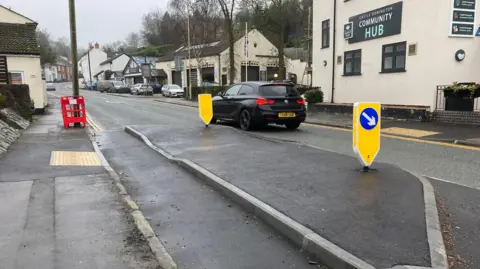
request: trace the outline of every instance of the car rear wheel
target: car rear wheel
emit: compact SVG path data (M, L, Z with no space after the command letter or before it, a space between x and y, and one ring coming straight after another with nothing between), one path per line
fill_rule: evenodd
M240 126L242 130L247 131L252 130L252 119L251 115L247 109L245 109L241 111L239 119Z
M217 123L217 119L216 118L212 118L210 122L210 124L214 124Z
M290 130L294 130L298 128L299 127L301 123L299 122L290 122L285 124L286 128Z

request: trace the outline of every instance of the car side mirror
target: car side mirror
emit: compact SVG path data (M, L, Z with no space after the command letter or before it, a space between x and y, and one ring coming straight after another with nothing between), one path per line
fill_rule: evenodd
M217 93L217 96L223 97L225 93L222 91L221 91Z

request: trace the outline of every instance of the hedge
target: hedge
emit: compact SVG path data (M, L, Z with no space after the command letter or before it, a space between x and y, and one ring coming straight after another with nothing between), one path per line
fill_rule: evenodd
M215 96L220 92L225 91L230 86L212 86L208 87L192 87L192 100L197 100L198 98L198 94L203 94L208 93L213 95L211 96Z
M31 121L32 117L32 102L30 98L29 89L28 85L0 84L0 109L4 108L9 107L16 111L18 113L24 118Z
M230 87L228 86L211 86L209 87L192 87L192 93L193 97L192 100L197 100L197 98L198 94L207 93L209 93L213 95L211 96L215 96L220 92L225 91ZM312 87L301 85L297 85L297 90L299 91L300 95L304 94L308 91L311 90L315 90L320 91L320 87ZM322 94L322 101L323 99L323 92Z

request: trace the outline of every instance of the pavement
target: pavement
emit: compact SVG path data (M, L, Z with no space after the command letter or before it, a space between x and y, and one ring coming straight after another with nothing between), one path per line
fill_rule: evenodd
M80 91L86 98L88 115L95 126L95 137L103 153L113 168L119 172L129 192L180 267L186 264L204 265L208 268L247 268L251 264L256 264L251 268L269 268L266 260L282 259L285 253L276 249L270 252L271 246L264 249L254 247L262 242L262 233L252 232L255 236L243 241L244 248L227 244L214 236L218 233L223 236L229 234L227 242L233 242L240 239L223 231L217 223L231 223L233 231L243 230L242 237L250 232L232 224L240 222L236 214L227 214L239 204L235 199L231 201L226 193L214 191L200 175L186 173L142 143L124 132L125 125L137 125L143 128L169 128L164 137L154 139L177 139L181 141L180 145L166 143L170 150L185 157L189 154L204 161L203 165L210 165L219 170L214 172L226 180L230 172L220 169L237 171L236 185L243 184L241 189L256 187L255 197L261 195L262 188L268 189L259 201L265 203L269 199L275 198L277 210L300 222L300 219L315 220L315 214L309 215L284 210L294 206L298 202L293 199L291 205L282 205L280 201L291 198L295 191L290 182L277 182L267 177L268 188L263 187L264 182L256 174L265 175L267 170L272 176L284 180L288 176L295 178L300 174L306 173L312 182L319 181L333 173L326 173L327 168L343 167L354 162L351 144L351 133L350 129L314 124L303 124L297 131L289 131L281 127L273 126L250 134L257 140L255 152L262 151L262 162L283 156L289 166L294 159L297 167L289 170L277 165L267 168L259 167L252 160L236 159L222 167L218 167L222 160L216 155L209 161L197 156L199 153L228 151L227 148L192 146L187 143L188 150L183 148L183 132L198 130L197 137L205 127L198 118L198 112L195 107L152 101L159 98L128 98L94 92ZM377 158L382 172L386 166L400 167L418 175L424 175L435 188L443 234L448 256L453 268L478 269L478 241L472 239L480 230L477 217L478 191L480 187L480 152L478 147L384 134L381 143L382 147ZM271 222L239 206L237 213L246 217L241 220L252 224L251 218L259 220L260 230L283 239L284 234L272 228ZM304 168L302 161L302 153L314 161L329 159L317 157L318 149L343 156L335 162L322 164L307 162ZM307 253L298 251L298 246L285 239L287 253L296 253L300 256L285 261L301 264L297 261L320 262ZM357 251L369 244L371 238L366 238L363 244L347 230L334 234L331 240L339 240L347 234L353 238L349 248ZM238 256L251 261L243 267L238 262L229 265L227 257ZM283 197L269 189L281 189L283 183L289 194ZM220 139L219 146L239 143L230 134L227 142ZM319 191L306 181L304 188L299 187L298 192L312 189L311 193ZM299 150L290 158L289 150L279 151L282 146L289 148L296 146ZM222 258L215 257L216 264L204 258L217 252ZM252 182L241 181L244 169ZM436 206L430 199L425 213ZM197 228L204 232L192 235L189 231ZM318 209L316 204L300 212ZM255 250L253 258L249 259L249 249ZM215 125L215 130L219 127L232 128L228 125ZM245 162L251 166L238 166L237 163ZM246 155L238 150L231 155ZM340 225L347 226L341 222L344 216L338 216ZM401 256L400 252L394 252L394 258ZM373 252L380 248L371 244ZM346 178L353 171L344 171ZM374 190L378 184L371 184L370 189ZM179 218L176 212L187 213ZM205 192L199 191L195 184L199 185ZM373 215L372 225L378 223ZM430 218L424 215L427 226ZM169 184L176 184L170 192ZM188 211L190 207L196 208L194 212ZM196 219L189 218L188 214L193 215ZM209 193L212 197L202 198ZM206 138L206 145L212 141ZM191 242L190 246L181 242ZM174 207L180 204L179 211ZM363 230L358 229L360 237ZM59 89L58 94L65 94ZM350 159L344 163L343 158ZM385 260L392 261L389 256Z
M429 122L405 121L382 119L382 134L386 134L404 137L409 137L419 139L467 145L480 147L480 126L474 126L456 125L452 128L452 124ZM312 124L316 124L335 127L352 129L352 115L347 115L318 112L316 113L309 113L306 122ZM187 106L198 107L197 103L183 99L177 98L167 98L159 96L154 101L159 102L169 103Z
M99 268L125 269L136 268L158 268L157 262L144 238L137 229L133 219L123 206L117 191L93 147L84 129L63 129L58 99L50 98L49 102L52 106L30 126L0 159L0 265L1 269L26 268L44 269Z

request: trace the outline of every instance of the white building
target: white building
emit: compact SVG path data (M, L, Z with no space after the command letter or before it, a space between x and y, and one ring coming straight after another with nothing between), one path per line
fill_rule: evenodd
M480 37L475 37L479 27L477 18L479 9L478 0L403 0L372 0L366 1L314 0L313 5L313 85L321 87L325 95L325 102L351 103L364 101L395 105L427 106L433 111L436 105L437 85L448 85L454 82L480 82Z
M107 55L104 51L100 49L100 46L97 42L94 46L90 45L88 52L86 53L79 59L78 64L79 73L81 73L85 81L94 81L94 75L100 71L100 63L101 63L107 60Z
M100 64L96 71L97 72L94 76L95 80L105 80L105 71L109 70L112 71L112 76L108 79L115 80L123 80L123 72L131 57L124 53L121 53L104 61L100 63Z
M188 60L188 47L182 47L178 49L174 53L157 59L156 66L157 69L163 69L167 75L169 84L177 84L186 88L189 80L189 75L185 76L185 68L191 69L192 77L192 86L200 85L203 82L215 82L221 85L229 85L229 51L228 42L222 41L217 41L211 43L191 46L190 51L191 55L190 64ZM254 81L273 80L276 73L278 73L278 50L262 33L255 29L248 32L248 66L246 69L245 40L243 36L235 42L234 49L236 68L234 82L245 81L245 70L248 69L247 78L250 81ZM180 67L176 70L175 56L181 57ZM290 63L287 58L285 62L287 71L289 72Z
M40 61L40 51L36 36L37 23L30 19L7 8L0 5L0 83L15 84L27 84L29 87L31 100L33 100L35 109L41 111L46 107L48 100L45 86L45 82L42 78L42 71Z

